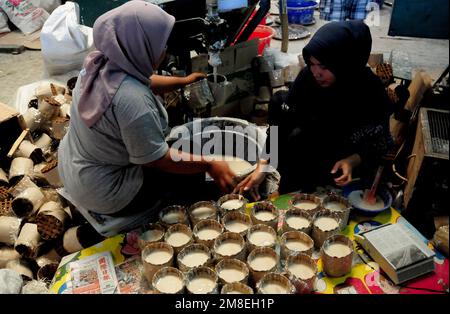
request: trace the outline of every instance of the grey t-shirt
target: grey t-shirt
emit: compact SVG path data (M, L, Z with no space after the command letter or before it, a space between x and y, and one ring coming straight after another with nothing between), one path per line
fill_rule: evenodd
M131 77L127 77L122 83L113 99L111 104L101 118L92 128L88 128L81 119L78 112L78 102L80 97L79 84L74 88L69 131L61 142L58 152L58 168L66 190L70 195L76 205L101 214L111 214L119 211L131 202L143 184L143 174L142 165L159 159L165 155L169 148L165 141L165 137L169 131L167 112L148 87Z

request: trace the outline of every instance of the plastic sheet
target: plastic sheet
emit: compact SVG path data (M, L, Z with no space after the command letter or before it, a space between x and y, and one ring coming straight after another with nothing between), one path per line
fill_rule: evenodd
M194 112L198 112L204 110L208 104L214 104L214 98L207 80L203 79L188 85L184 87L183 91L183 95L187 102L189 106Z
M279 49L266 47L264 54L264 57L271 63L273 63L275 69L282 69L290 65L299 65L299 63L298 56L296 55L281 52Z

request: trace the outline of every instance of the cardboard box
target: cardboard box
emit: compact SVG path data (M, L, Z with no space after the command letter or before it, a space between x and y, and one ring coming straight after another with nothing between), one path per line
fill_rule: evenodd
M234 71L236 72L246 70L250 68L252 61L258 54L258 39L253 40L241 43L235 46L236 48L235 68Z
M241 43L234 46L227 47L225 50L220 53L220 57L222 62L222 65L218 67L218 73L224 75L228 75L237 72L243 71L249 69L251 66L252 59L258 56L258 43L257 39Z

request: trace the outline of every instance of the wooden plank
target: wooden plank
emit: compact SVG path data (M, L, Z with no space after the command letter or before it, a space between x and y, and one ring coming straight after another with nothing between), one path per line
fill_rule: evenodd
M431 89L432 85L432 78L424 71L418 71L415 75L408 88L410 96L405 106L405 109L413 113L412 120L416 119L414 114L418 111L418 109L424 95L427 90ZM390 122L390 132L393 137L396 144L400 145L404 141L404 137L408 128L408 124L394 119L392 115Z
M27 129L23 130L21 134L16 141L15 141L7 155L8 158L12 158L12 157L18 148L29 132L29 131L28 127Z
M404 205L406 209L410 200L412 196L416 181L419 175L425 155L423 137L423 126L422 121L420 118L417 124L417 128L414 146L411 154L409 158L407 170L407 177L408 181L405 187L404 192Z
M19 124L24 131L25 129L26 131L27 127L26 123L22 115L19 115L18 118ZM29 133L28 131L27 136L28 141L30 141L33 145L34 143L34 142L33 138L30 131Z
M24 51L27 46L31 49L41 50L40 37L40 30L28 35L24 34L18 30L15 30L5 35L0 37L0 51L3 52L20 53Z
M287 5L285 0L282 0L281 3L280 13L280 17L282 33L282 38L281 51L285 53L289 52L288 51L289 41L289 27L287 9Z

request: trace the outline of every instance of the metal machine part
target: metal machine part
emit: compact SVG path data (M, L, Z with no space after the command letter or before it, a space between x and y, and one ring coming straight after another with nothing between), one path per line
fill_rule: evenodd
M219 54L225 47L228 36L227 32L228 26L225 20L220 18L219 13L219 2L224 2L217 0L206 0L207 8L207 13L205 21L206 31L206 43L208 51L209 57L209 63L212 67L216 67L222 64Z

